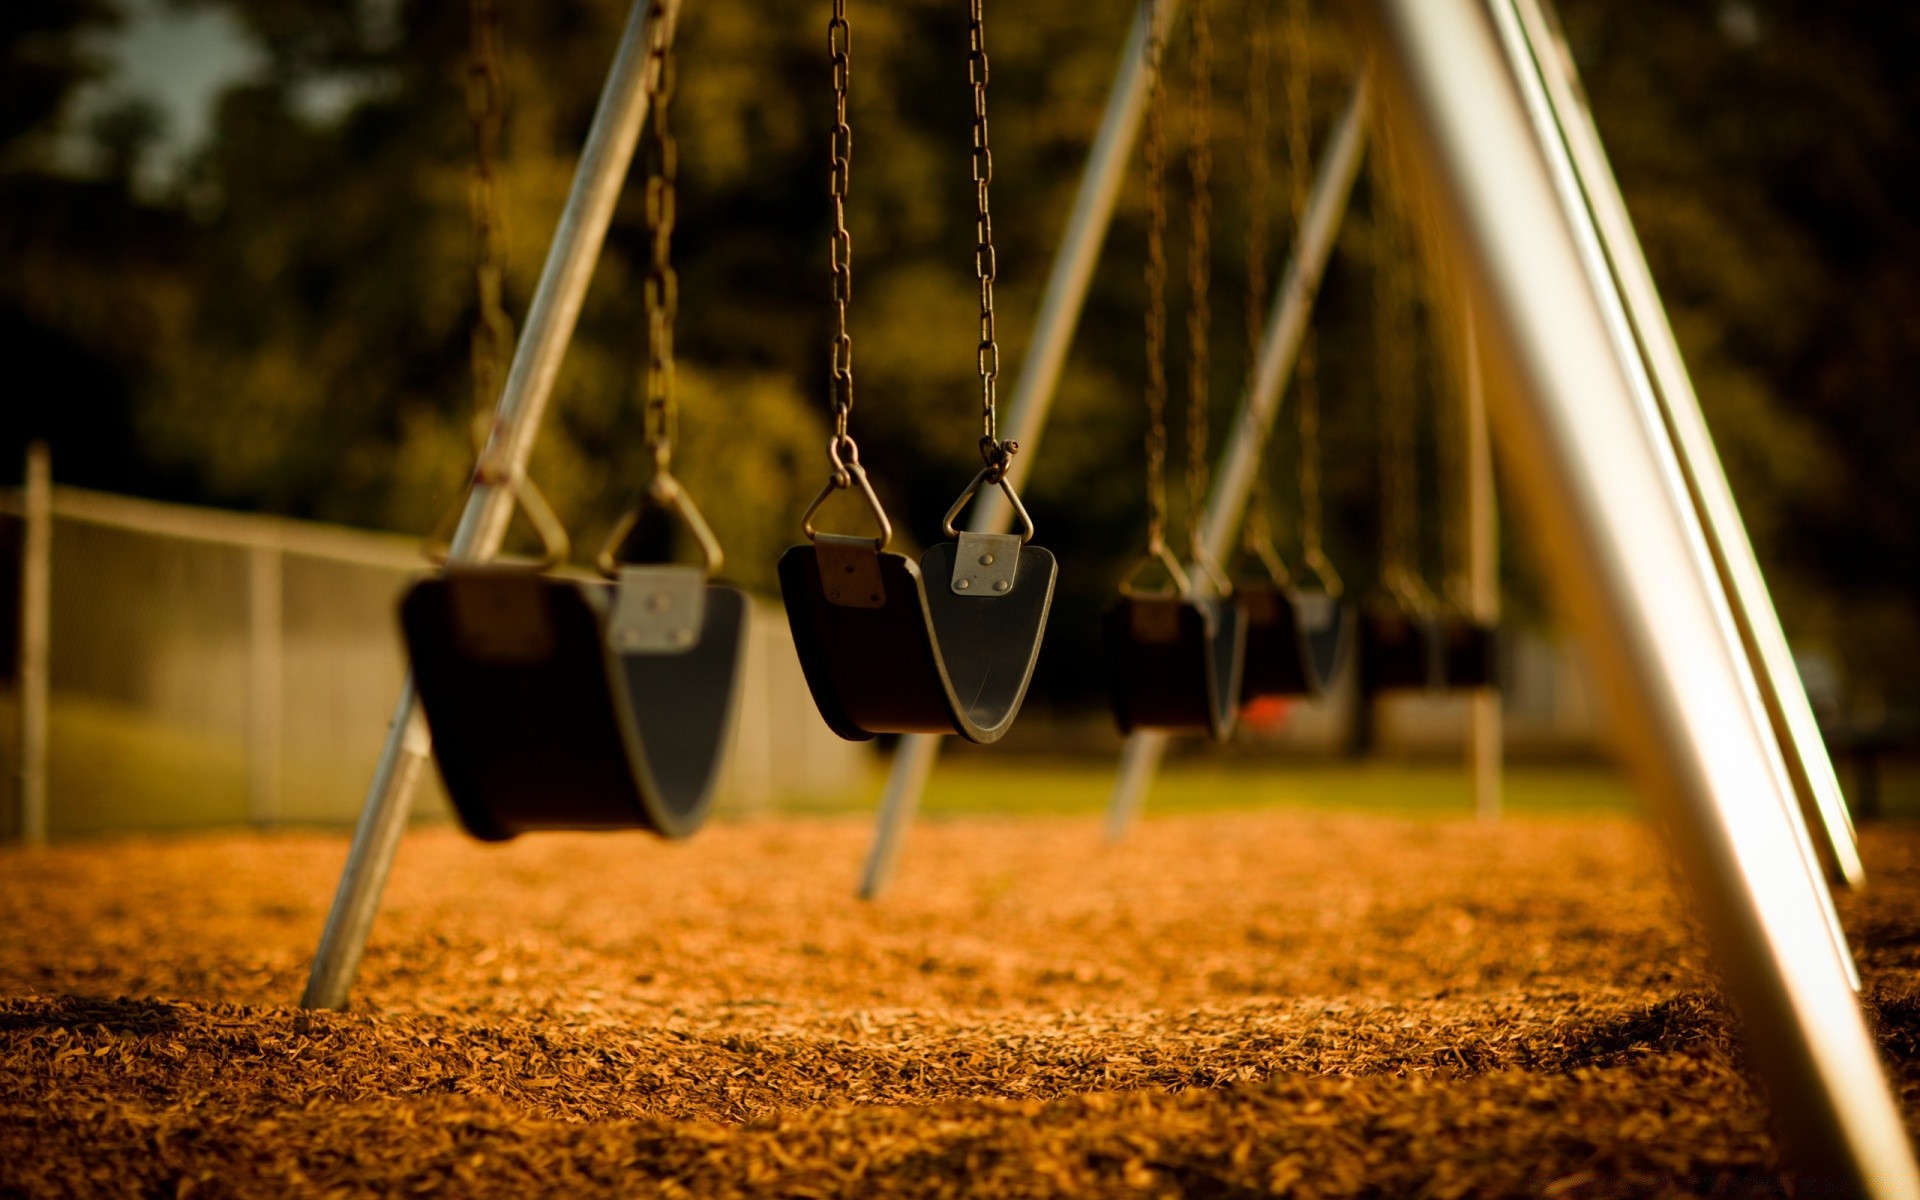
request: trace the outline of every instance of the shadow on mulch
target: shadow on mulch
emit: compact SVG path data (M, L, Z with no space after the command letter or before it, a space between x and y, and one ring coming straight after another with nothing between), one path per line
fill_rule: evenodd
M1735 1059L1739 1056L1733 1015L1721 998L1706 994L1684 994L1649 1005L1641 1011L1610 1020L1597 1022L1565 1035L1563 1052L1549 1065L1552 1070L1571 1071L1585 1067L1610 1068L1642 1055L1706 1052Z
M123 997L106 998L75 995L62 995L49 998L18 1001L0 1009L0 1032L22 1032L58 1028L81 1030L92 1028L115 1034L145 1035L175 1030L182 1025L181 1012L176 1006L159 1000Z

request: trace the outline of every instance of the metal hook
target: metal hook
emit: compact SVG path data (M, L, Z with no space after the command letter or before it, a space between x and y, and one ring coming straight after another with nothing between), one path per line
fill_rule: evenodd
M655 473L639 501L616 525L596 557L596 567L609 579L618 579L621 563L618 555L642 515L652 506L677 514L694 536L703 556L705 575L710 579L720 571L724 563L723 549L688 492L670 472L662 469Z
M1138 577L1147 569L1156 563L1165 569L1178 594L1184 598L1192 593L1191 580L1163 540L1158 538L1151 540L1147 548L1123 578L1119 587L1121 594L1130 596L1139 594Z
M960 536L954 520L983 484L997 484L1009 502L1023 530L1020 539L1023 544L1030 542L1036 532L1033 521L1006 475L1005 463L1001 463L996 476L996 468L991 465L982 469L962 492L946 513L942 526L944 534L951 538Z
M1332 598L1338 599L1344 592L1343 580L1329 559L1317 546L1305 553L1305 564L1320 584L1322 591Z
M449 510L423 544L423 553L435 565L444 567L450 562L452 539L466 510L474 488L484 485L503 488L526 516L542 544L542 556L531 560L506 560L504 565L523 566L534 573L552 570L568 558L572 546L566 529L540 491L521 466L515 465L503 470L484 457L476 467L461 504Z
M839 455L839 438L829 442L829 454L835 466L835 472L803 513L802 532L812 542L818 535L813 520L816 513L834 492L856 486L864 498L879 528L879 533L874 539L876 551L885 551L893 533L891 523L858 457L857 447L845 461ZM845 439L848 446L852 446L852 439Z

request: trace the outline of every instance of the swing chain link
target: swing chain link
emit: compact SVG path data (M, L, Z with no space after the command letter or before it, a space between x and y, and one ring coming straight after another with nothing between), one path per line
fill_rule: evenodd
M1192 34L1189 45L1188 162L1191 189L1188 268L1189 306L1187 316L1188 351L1186 469L1190 558L1226 591L1225 582L1205 545L1208 475L1210 381L1211 183L1213 164L1212 141L1212 42L1210 0L1192 0L1191 8Z
M1149 91L1144 119L1143 146L1147 240L1144 273L1146 296L1143 338L1146 369L1145 401L1148 419L1145 440L1148 516L1147 555L1166 558L1165 528L1166 514L1165 460L1167 436L1165 414L1167 387L1164 357L1165 350L1167 266L1164 247L1166 221L1165 202L1164 81L1161 74L1164 52L1159 14L1161 0L1151 0L1145 49Z
M471 0L470 56L465 79L465 108L473 132L475 155L469 185L469 208L476 255L475 265L478 311L469 337L473 396L472 435L477 452L485 448L514 338L513 324L504 307L503 292L506 263L506 232L497 167L505 106L497 0Z
M986 483L1002 483L1019 444L998 439L996 406L999 365L994 305L994 286L997 274L997 261L993 243L989 196L993 168L987 112L989 62L985 44L983 0L970 0L968 73L972 91L972 136L971 167L976 193L976 239L975 262L980 294L980 338L977 350L977 363L982 385L982 435L978 445L988 473Z
M672 33L665 0L652 0L647 17L649 40L646 70L652 131L647 147L644 206L651 256L643 284L648 353L644 374L645 435L653 459L655 487L663 492L671 489L671 461L677 429L673 335L677 316L678 281L669 255L676 217L677 144L669 125L669 108L675 87Z
M852 240L847 227L845 206L849 183L852 134L847 111L850 68L850 28L846 12L846 0L833 0L828 36L835 106L830 146L830 189L834 226L830 241L831 290L836 326L831 349L831 402L834 414L834 436L828 447L834 488L843 489L854 484L852 469L858 465L858 448L847 431L854 400L851 338L846 326L851 293Z
M1329 595L1339 596L1344 584L1324 550L1320 412L1316 349L1310 325L1303 333L1296 364L1295 398L1300 462L1300 535L1302 560ZM1311 94L1312 62L1308 0L1287 0L1287 41L1288 177L1290 204L1296 247L1304 234L1311 195Z
M1247 223L1245 241L1245 377L1249 394L1254 386L1265 341L1266 275L1269 252L1267 208L1272 170L1268 145L1270 125L1269 64L1271 49L1266 0L1243 0L1246 47L1245 113L1244 118ZM1242 526L1243 555L1265 567L1272 584L1285 587L1290 577L1273 544L1271 480L1265 457L1271 430L1263 425L1256 436L1252 493Z
M1419 569L1418 521L1419 449L1412 360L1416 316L1408 248L1394 188L1398 180L1392 140L1384 132L1372 161L1376 351L1382 407L1380 424L1382 529L1381 536L1381 585L1394 600L1411 612L1426 613L1432 606Z
M477 454L468 489L485 486L503 489L526 516L542 544L542 555L521 565L544 571L566 560L572 548L565 527L501 438L495 411L513 348L514 330L503 301L506 230L496 167L504 123L505 100L497 0L471 0L469 56L465 76L465 108L474 136L475 156L469 183L469 214L476 255L475 276L478 303L470 336L470 361L474 402L470 425ZM453 544L468 505L464 501L447 511L424 541L423 552L430 561L445 567L452 559Z

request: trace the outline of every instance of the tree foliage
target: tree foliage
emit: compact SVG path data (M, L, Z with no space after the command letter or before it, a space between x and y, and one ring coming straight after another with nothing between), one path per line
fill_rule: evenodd
M463 109L467 5L448 0L343 5L315 0L190 0L229 11L259 43L271 68L223 97L211 143L168 195L141 194L131 179L156 131L150 111L123 107L94 122L100 170L88 177L55 166L45 149L74 94L95 72L85 36L118 16L108 0L22 0L0 17L0 345L35 385L9 406L0 452L49 434L63 478L118 489L423 532L457 501L473 456L466 339L475 306L467 210L471 141ZM1920 20L1895 6L1568 0L1565 17L1598 117L1754 537L1794 632L1841 649L1859 680L1901 696L1920 649L1920 416L1905 394L1920 354L1915 128L1920 86L1900 58ZM826 468L828 82L824 1L773 7L717 0L686 7L673 121L682 146L679 230L682 471L729 546L733 574L762 588ZM905 0L854 7L853 180L855 436L907 537L925 539L976 463L975 318L964 5ZM1045 685L1062 696L1089 687L1093 614L1139 541L1143 203L1136 169L1117 215L1027 498L1067 570ZM1010 386L1132 11L1127 0L989 7L1000 327ZM637 389L645 333L637 282L646 247L636 179L622 200L532 467L583 545L591 547L645 480ZM524 314L626 8L618 0L506 5L508 115L503 162L511 311ZM1332 550L1353 582L1368 586L1376 538L1369 212L1364 186L1329 276L1319 318ZM1241 384L1243 6L1218 7L1214 430L1223 429ZM1330 22L1314 39L1314 126L1325 134L1353 59ZM1184 53L1176 42L1169 123L1179 167ZM1182 279L1181 170L1175 169L1173 278ZM1276 493L1289 494L1291 436L1277 438ZM1458 503L1427 485L1432 526ZM1185 349L1175 318L1169 364L1177 381Z

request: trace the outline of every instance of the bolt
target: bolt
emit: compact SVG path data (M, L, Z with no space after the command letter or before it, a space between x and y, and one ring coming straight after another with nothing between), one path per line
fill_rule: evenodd
M969 588L971 584L971 578L963 578L955 582L955 588L959 590L964 590Z
M989 553L981 556L979 560L980 564L984 566L992 565L995 560L993 554Z
M994 586L996 591L1004 592L1008 590L1010 586L1009 580L998 580Z
M654 593L649 598L649 607L656 612L665 612L671 605L671 601L668 595L661 593Z

